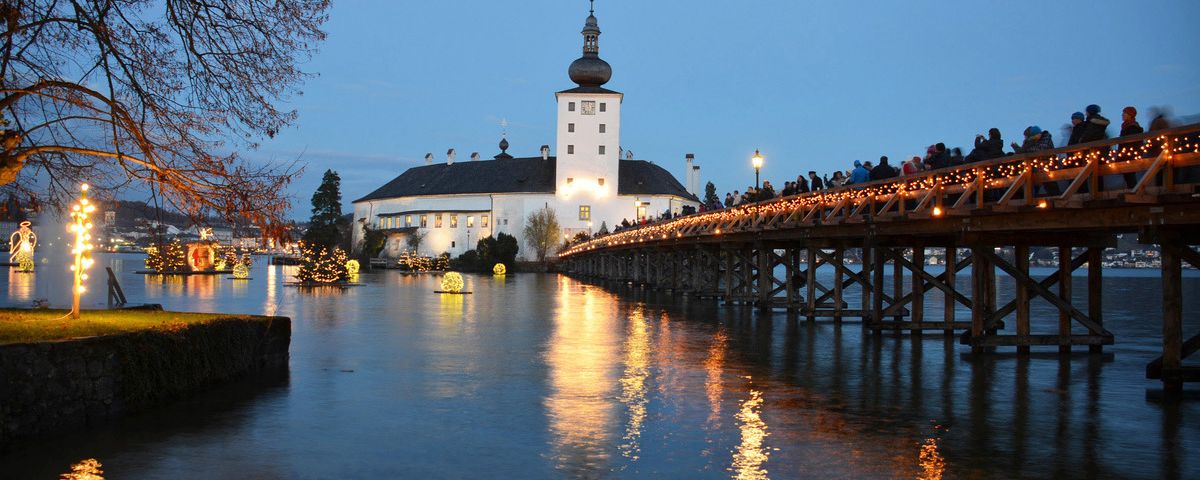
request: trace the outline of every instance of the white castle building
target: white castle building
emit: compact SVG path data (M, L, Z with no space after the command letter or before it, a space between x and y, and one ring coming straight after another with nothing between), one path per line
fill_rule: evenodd
M548 207L554 210L565 237L598 231L604 223L609 232L624 220L635 221L656 216L668 211L678 215L685 206L698 207L699 168L688 153L686 188L663 168L649 161L620 158L621 108L624 94L601 87L612 77L611 66L599 57L599 26L594 14L588 16L582 33L584 37L583 55L569 66L569 78L579 86L555 93L557 104L556 154L551 156L548 144L541 147L539 156L516 158L507 153L508 141L503 138L499 145L501 152L491 160L480 160L477 153L468 161L455 163L455 150L448 151L445 162L434 164L432 154L427 154L425 166L411 168L366 196L353 201L355 225L353 234L355 249L362 247L363 227L385 231L388 239L381 256L394 257L406 249L407 236L419 231L424 236L417 254L434 255L446 252L456 256L473 248L479 239L502 232L516 237L521 247L520 258L533 258L521 232L530 213Z

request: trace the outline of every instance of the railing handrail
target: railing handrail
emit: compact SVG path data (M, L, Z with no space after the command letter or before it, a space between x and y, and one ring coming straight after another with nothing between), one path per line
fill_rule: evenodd
M1126 152L1120 149L1114 151L1111 146L1131 144L1138 144L1146 150L1146 141L1166 137L1180 137L1187 134L1200 133L1200 122L1188 125L1134 135L1113 138L1034 152L1007 155L987 160L907 175L832 188L750 203L678 217L664 222L634 226L606 236L584 242L560 254L560 256L568 256L580 250L594 248L595 244L616 235L636 235L640 231L659 229L678 222L692 221L698 218L732 212L740 212L754 214L784 203L803 202L833 195L842 199L854 199L899 191L925 190L937 186L958 185L975 181L980 172L987 174L1012 164L1022 167L1011 172L1039 168L1053 171L1061 169L1077 168L1084 165L1060 165L1055 169L1039 163L1043 159L1067 160L1087 163L1088 159L1103 160L1107 163L1122 162L1144 158L1144 152L1134 152L1126 158L1113 158L1114 153ZM968 175L973 178L956 178L954 182L944 182L940 180ZM877 191L895 186L890 191L882 192ZM1199 142L1193 149L1200 150ZM906 188L917 184L917 189Z

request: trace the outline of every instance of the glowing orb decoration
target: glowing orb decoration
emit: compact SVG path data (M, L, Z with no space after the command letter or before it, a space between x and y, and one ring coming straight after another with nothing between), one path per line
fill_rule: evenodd
M493 268L494 275L506 275L506 266L502 263L496 263Z
M445 292L454 293L459 293L463 290L464 282L462 276L456 272L447 272L443 277L441 284L441 290Z
M226 270L228 266L227 265L225 259L221 258L222 259L218 259L214 265L215 270L222 271Z
M244 263L238 263L233 267L232 272L235 279L245 279L249 278L250 271L248 266Z
M359 273L361 268L360 263L356 260L347 260L345 266L347 274L353 276Z

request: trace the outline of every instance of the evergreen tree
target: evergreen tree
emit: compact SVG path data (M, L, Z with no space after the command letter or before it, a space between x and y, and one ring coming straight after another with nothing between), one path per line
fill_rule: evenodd
M343 227L340 187L340 178L337 173L328 169L324 174L322 182L312 197L312 215L309 225L302 238L312 249L319 250L323 247L331 251L340 239L339 228Z
M704 205L710 205L719 204L722 202L717 195L715 185L711 181L706 183L705 190L704 201Z

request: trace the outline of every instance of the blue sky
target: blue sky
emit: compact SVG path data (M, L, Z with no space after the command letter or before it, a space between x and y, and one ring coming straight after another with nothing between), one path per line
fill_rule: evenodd
M1007 142L1016 141L1024 127L1035 124L1056 134L1072 113L1096 102L1117 123L1123 106L1171 105L1176 115L1200 114L1199 1L934 2L930 1L835 2L746 0L737 2L599 0L596 7L601 29L601 55L615 70L607 87L624 93L622 143L640 159L655 161L682 178L685 153L695 153L704 181L714 181L722 194L755 182L749 159L757 147L767 157L762 176L778 183L809 170L845 169L854 159L909 158L936 141L967 148L975 135L998 126ZM305 67L317 74L290 103L301 112L297 124L249 155L252 159L300 160L309 166L290 192L297 197L293 217L308 217L308 199L328 167L341 173L345 206L434 153L440 161L448 148L456 148L460 161L476 150L486 159L497 153L501 118L509 120L510 154L533 157L541 144L554 145L554 92L572 87L565 69L580 53L586 0L530 0L514 2L353 1L335 2L322 49Z

